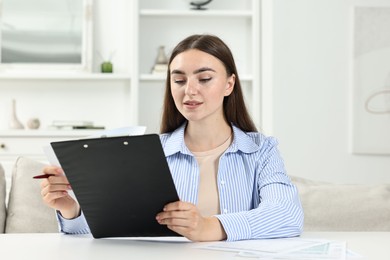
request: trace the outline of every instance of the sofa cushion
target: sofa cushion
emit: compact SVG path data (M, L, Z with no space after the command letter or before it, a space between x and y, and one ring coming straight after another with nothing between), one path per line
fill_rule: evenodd
M0 165L0 233L4 233L5 220L6 216L6 209L5 205L6 193L6 188L5 175L4 170L1 164Z
M373 185L351 184L340 184L321 182L309 180L297 177L291 177L292 181L298 188L305 216L304 231L390 231L390 184Z
M5 233L30 233L53 232L58 232L58 228L56 216L54 210L44 204L41 197L40 188L40 181L32 178L35 175L41 174L44 164L28 158L20 157L17 159L12 172L12 183L9 198L7 216L5 229Z

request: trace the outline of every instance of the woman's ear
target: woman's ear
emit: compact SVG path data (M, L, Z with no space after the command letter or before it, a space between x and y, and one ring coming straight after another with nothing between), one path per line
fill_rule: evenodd
M225 92L225 96L229 96L232 92L234 88L235 84L235 78L236 78L235 74L232 74L228 79L226 86Z

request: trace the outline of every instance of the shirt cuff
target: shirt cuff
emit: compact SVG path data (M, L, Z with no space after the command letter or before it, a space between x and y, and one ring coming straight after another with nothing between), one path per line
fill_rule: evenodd
M215 215L219 220L224 229L227 236L227 240L225 241L233 241L250 239L252 235L250 225L248 221L243 213L233 213L229 214Z
M59 223L60 231L61 232L68 234L89 234L90 232L89 228L84 215L82 211L80 215L80 216L73 219L65 219L57 210L57 218Z

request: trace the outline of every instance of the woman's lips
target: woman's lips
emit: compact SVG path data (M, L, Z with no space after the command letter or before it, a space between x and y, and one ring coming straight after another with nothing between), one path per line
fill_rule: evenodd
M188 108L192 108L191 109L199 107L199 106L204 103L197 101L186 101L185 103L184 101L184 106Z

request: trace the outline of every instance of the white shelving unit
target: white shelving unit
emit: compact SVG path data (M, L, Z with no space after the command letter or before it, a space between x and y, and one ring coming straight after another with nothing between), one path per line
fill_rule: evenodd
M148 132L158 132L160 123L161 109L165 83L165 75L159 76L150 74L159 46L164 46L168 56L170 52L176 44L190 34L198 34L209 33L221 37L230 47L235 58L248 107L256 124L260 126L260 4L259 0L227 1L214 1L206 6L207 10L190 10L189 1L175 0L160 1L156 0L143 0L133 2L133 9L138 10L134 18L134 30L138 40L134 46L133 56L138 62L138 66L134 66L132 81L133 91L138 103L136 120L139 124L148 126Z
M69 74L59 73L38 73L0 74L0 107L4 112L0 125L0 131L7 128L6 121L9 100L13 98L17 100L18 113L26 122L29 117L35 116L41 119L43 128L53 120L73 119L93 121L108 128L120 127L126 125L147 125L147 132L158 132L159 128L165 75L152 75L151 71L159 45L164 45L167 55L180 40L193 33L211 33L219 36L229 45L235 57L248 106L256 124L260 125L260 1L256 0L215 0L206 6L207 10L192 10L188 0L157 0L117 1L115 9L103 1L97 0L94 3L94 43L95 49L103 49L105 54L115 49L117 55L114 61L114 74L90 73ZM96 72L98 63L96 60L94 67ZM111 30L114 24L118 30ZM104 34L113 33L109 37ZM107 38L114 39L110 43Z
M167 10L147 9L141 9L138 13L142 16L149 16L153 17L162 16L167 16L171 17L174 16L181 17L179 16L186 17L209 17L214 18L219 16L222 17L228 17L226 16L235 17L247 17L251 18L252 14L252 12L248 10L249 11L235 10L237 11L225 10L209 10L205 11L199 10Z
M24 80L76 80L95 81L99 80L116 81L125 80L123 81L128 81L132 78L130 74L122 74L100 73L91 73L69 74L33 74L28 73L26 74L0 74L0 80L13 80L17 81Z
M44 129L54 120L83 120L94 121L96 125L103 125L107 128L113 128L132 125L146 125L148 134L159 130L162 102L166 76L150 74L160 45L165 46L167 56L178 42L190 34L210 33L221 37L230 47L234 55L242 83L245 97L251 114L258 127L261 123L260 66L260 26L261 0L213 0L204 11L191 10L190 1L180 0L118 0L113 3L101 0L94 0L94 73L34 73L0 74L0 143L6 144L6 148L0 149L0 162L10 167L17 155L24 155L43 159L40 149L42 143L57 140L88 135L88 132L49 132ZM18 118L25 124L30 117L38 117L41 121L41 130L33 131L8 130L9 102L16 98ZM95 52L110 53L115 49L114 74L98 73L100 63Z

